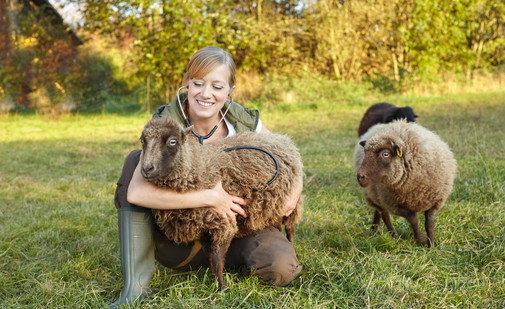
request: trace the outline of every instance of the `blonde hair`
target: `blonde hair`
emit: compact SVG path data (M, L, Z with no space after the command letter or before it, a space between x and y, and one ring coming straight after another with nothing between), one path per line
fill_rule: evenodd
M189 62L186 68L186 72L184 76L184 83L186 83L193 78L202 78L219 66L224 64L228 67L230 72L229 83L231 88L235 85L236 79L235 73L236 71L236 66L230 54L226 51L218 47L210 46L201 49L194 53Z

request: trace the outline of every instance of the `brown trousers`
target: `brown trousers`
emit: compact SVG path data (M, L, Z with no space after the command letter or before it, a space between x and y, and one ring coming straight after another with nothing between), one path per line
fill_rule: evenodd
M229 248L226 259L226 267L235 269L242 275L255 274L265 281L278 286L285 286L298 276L302 267L296 256L293 246L281 232L274 228L267 228L245 237L234 239ZM209 258L210 244L206 241L202 240L186 244L177 244L167 238L161 230L155 225L155 231L153 236L155 247L155 258L161 264L170 268L183 270L196 269L209 266ZM127 190L135 169L138 164L141 151L136 149L130 153L125 160L121 176L118 181L115 196L115 204L117 208L124 207L136 207L150 213L150 209L130 204L127 200Z

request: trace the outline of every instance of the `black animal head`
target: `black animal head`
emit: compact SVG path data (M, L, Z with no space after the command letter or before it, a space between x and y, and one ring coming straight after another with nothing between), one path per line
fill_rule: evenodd
M415 120L418 116L416 115L411 107L407 105L408 106L402 107L394 107L390 108L386 114L385 114L383 119L383 123L388 123L394 121L394 120L405 119L409 122L415 122Z

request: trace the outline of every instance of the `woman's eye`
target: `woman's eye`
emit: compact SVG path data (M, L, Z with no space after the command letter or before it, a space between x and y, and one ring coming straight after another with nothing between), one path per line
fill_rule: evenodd
M175 139L171 139L169 142L170 147L171 146L175 146L177 142Z
M200 82L193 82L193 85L197 86L201 86L204 84Z
M216 86L215 84L214 88L218 90L220 90L224 88L225 87L220 86Z

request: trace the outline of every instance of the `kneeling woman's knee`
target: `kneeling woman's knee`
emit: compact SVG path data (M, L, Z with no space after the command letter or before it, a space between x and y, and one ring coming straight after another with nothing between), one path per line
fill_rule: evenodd
M257 275L265 281L269 282L277 286L285 286L295 279L301 273L302 266L297 257L292 243L288 241L284 234L274 228L268 228L254 235L256 241L252 242L256 245L247 258L250 263L248 263L253 274Z
M259 276L264 280L276 286L286 286L296 278L300 273L302 269L302 266L298 260L295 255L287 254L289 255L280 255L277 259L273 261L272 266L260 269L256 269L255 274Z

